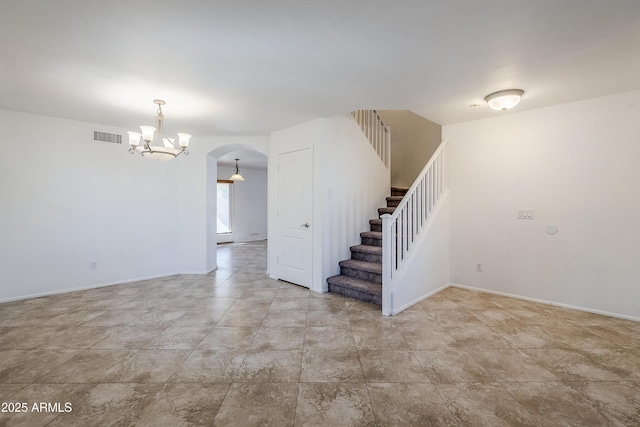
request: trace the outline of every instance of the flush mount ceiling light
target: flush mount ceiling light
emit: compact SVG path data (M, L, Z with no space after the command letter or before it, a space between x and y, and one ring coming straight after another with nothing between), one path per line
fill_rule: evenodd
M170 160L182 153L189 155L187 148L192 135L185 133L177 133L179 140L178 145L178 149L175 144L175 138L170 138L164 137L164 130L163 123L164 117L161 106L167 104L162 100L157 99L153 101L158 107L156 117L156 126L140 125L141 132L132 131L128 131L130 147L129 152L132 154L137 152L146 157L162 161ZM140 146L141 138L144 142L144 145ZM157 138L154 138L154 134L157 129Z
M229 179L229 180L234 181L243 181L245 180L243 176L239 173L238 162L239 159L235 159L236 163L236 165L235 170L233 174Z
M520 89L510 89L496 92L486 96L485 100L492 109L500 111L504 111L510 109L514 107L519 103L524 91Z

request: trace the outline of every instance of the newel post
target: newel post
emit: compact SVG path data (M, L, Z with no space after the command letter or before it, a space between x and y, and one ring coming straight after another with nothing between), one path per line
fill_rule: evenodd
M392 286L391 282L392 278L392 256L393 248L392 227L392 216L388 214L384 214L381 216L382 222L382 314L385 316L391 316L391 296Z

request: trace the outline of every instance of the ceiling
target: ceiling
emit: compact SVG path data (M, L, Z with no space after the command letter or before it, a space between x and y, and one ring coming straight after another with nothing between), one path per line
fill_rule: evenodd
M262 135L319 117L330 117L358 109L409 109L443 126L503 114L489 110L482 98L500 89L519 88L526 90L518 111L640 89L640 0L561 0L386 0L238 0L234 1L122 0L0 0L0 108L105 124L130 129L152 121L155 111L154 98L165 99L166 132L185 131L197 136Z
M239 159L238 166L241 172L246 169L251 169L266 170L268 162L267 160L267 156L257 151L245 150L239 150L235 151L232 151L217 158L217 162L218 166L223 166L233 168L235 168L235 159Z

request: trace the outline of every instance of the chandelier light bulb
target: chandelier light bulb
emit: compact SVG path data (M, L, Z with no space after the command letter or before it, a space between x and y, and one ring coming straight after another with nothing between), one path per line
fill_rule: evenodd
M192 135L187 133L177 133L177 135L179 139L179 146L185 149L188 147Z
M129 143L132 148L132 149L136 149L140 142L140 140L142 136L140 132L132 131L128 131L129 137Z
M153 141L154 134L156 130L156 128L152 126L148 125L141 125L140 127L142 135L142 137L145 142L149 142Z

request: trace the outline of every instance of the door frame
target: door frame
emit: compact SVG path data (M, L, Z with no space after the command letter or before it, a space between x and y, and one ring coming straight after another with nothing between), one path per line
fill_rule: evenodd
M269 188L268 217L269 224L268 255L268 273L270 278L277 280L277 257L279 253L278 243L276 237L278 230L278 222L277 213L279 199L277 177L278 154L307 148L311 148L313 168L313 208L311 221L312 251L312 275L311 290L320 293L328 291L326 283L322 279L323 272L322 259L324 250L321 245L322 239L322 200L320 196L322 192L321 179L322 174L321 167L322 152L321 146L325 120L321 118L272 133L270 143L268 184Z

